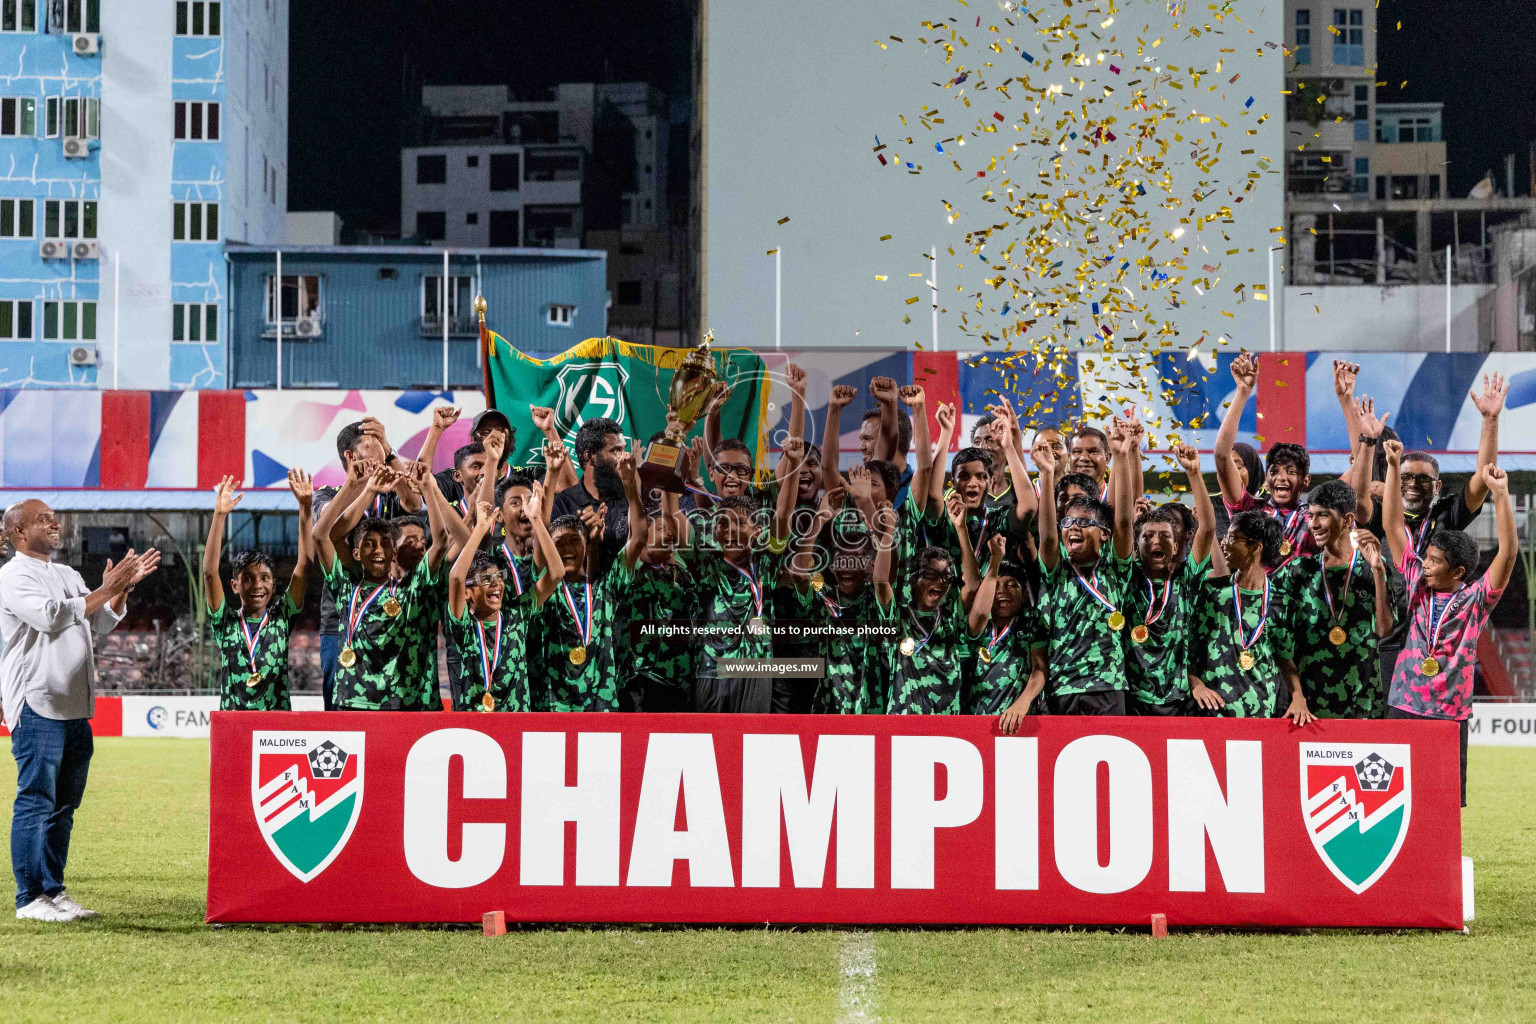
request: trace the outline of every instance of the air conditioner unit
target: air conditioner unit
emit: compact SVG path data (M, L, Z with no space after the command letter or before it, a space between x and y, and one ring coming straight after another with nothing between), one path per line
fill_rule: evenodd
M73 33L72 38L72 48L74 53L80 56L95 55L99 54L100 38L99 33Z
M317 317L300 317L295 321L293 330L296 337L303 338L315 338L321 334L321 323Z
M67 137L62 142L63 155L67 158L76 159L88 158L90 154L89 143L87 139L74 137Z
M97 366L97 348L92 345L76 345L70 349L69 361L71 366Z
M70 241L62 239L45 239L40 242L39 254L42 259L67 259L70 254Z
M77 240L73 242L71 252L74 259L79 260L100 260L99 242L95 240Z

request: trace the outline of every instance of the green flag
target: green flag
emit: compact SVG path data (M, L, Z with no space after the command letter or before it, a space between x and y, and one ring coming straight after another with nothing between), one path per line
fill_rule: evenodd
M542 436L532 423L530 408L537 405L553 409L557 431L569 448L580 425L591 419L603 417L618 421L627 439L646 441L665 428L672 374L692 350L629 343L610 337L590 338L553 357L538 360L520 352L499 335L489 331L487 370L487 404L505 414L516 432L514 450L508 454L513 464L542 464ZM721 416L721 437L741 439L750 449L760 477L766 472L765 463L769 384L761 358L750 349L712 349L717 379L733 386ZM690 432L690 438L703 432L702 418Z

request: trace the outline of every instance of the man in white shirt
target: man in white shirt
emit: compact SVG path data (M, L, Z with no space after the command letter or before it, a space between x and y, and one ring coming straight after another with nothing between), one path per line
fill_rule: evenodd
M100 588L91 591L75 569L51 560L61 546L59 523L51 509L41 500L29 499L6 508L2 527L16 554L0 571L0 696L18 777L11 833L11 857L17 885L17 918L57 922L97 916L66 896L64 876L74 812L81 802L93 751L92 732L94 667L91 632L108 633L125 615L127 591L157 568L160 553L153 548L141 556L132 551L118 564L108 561Z

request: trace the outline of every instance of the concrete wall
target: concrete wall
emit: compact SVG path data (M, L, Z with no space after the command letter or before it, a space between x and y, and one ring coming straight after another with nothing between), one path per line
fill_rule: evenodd
M1443 285L1351 286L1293 285L1285 288L1283 349L1292 350L1442 352L1445 348L1445 289ZM1452 351L1475 351L1479 350L1478 299L1491 289L1481 285L1453 285L1452 290Z

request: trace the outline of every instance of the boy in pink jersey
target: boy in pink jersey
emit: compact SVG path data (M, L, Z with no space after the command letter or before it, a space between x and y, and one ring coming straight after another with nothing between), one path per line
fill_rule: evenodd
M1396 663L1388 693L1388 718L1458 721L1460 728L1460 767L1462 802L1465 807L1467 747L1477 641L1511 578L1518 542L1505 471L1488 464L1478 471L1495 503L1499 547L1486 573L1476 581L1469 579L1478 564L1478 544L1461 531L1440 530L1432 535L1422 560L1409 542L1405 526L1399 479L1403 449L1399 441L1386 441L1387 473L1382 512L1388 543L1407 584L1409 626L1405 646Z

